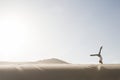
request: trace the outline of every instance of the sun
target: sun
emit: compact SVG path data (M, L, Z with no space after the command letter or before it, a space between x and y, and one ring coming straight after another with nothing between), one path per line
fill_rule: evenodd
M22 19L20 15L12 14L8 14L10 15L5 15L1 17L0 22L0 55L2 56L0 60L5 60L5 61L9 60L9 61L13 59L16 60L18 60L14 58L21 56L20 55L22 54L18 54L16 53L19 48L19 47L23 46L24 42L25 44L25 39L27 35L26 25L22 22L25 20Z

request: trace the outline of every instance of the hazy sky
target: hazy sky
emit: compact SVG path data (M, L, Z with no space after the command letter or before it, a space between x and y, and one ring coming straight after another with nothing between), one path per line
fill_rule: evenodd
M0 60L3 61L32 61L49 58L57 58L73 63L97 63L99 58L95 57L88 56L92 53L98 53L99 49L100 46L103 45L102 56L103 54L104 63L120 63L120 35L119 37L120 31L120 0L0 0Z

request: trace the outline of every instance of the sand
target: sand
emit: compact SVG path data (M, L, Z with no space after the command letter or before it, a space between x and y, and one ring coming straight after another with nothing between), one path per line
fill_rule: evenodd
M39 60L41 61L31 62L0 62L0 80L120 80L120 64L69 64L66 62L59 59L51 58L53 59Z
M100 65L90 64L12 64L6 65L8 64L1 64L0 67L0 80L120 80L120 64L104 64L102 65L98 64Z

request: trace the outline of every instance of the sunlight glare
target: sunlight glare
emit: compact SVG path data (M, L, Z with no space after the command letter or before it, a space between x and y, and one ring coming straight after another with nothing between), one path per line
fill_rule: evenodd
M0 54L2 57L3 55L2 60L6 60L6 61L15 58L13 57L18 57L21 55L16 53L17 49L23 45L25 40L25 38L27 35L27 30L24 29L26 28L24 24L21 23L23 22L21 17L18 15L14 15L14 14L12 15L2 16L2 19L0 19L1 20L0 23L1 21L0 26L1 26L0 29Z

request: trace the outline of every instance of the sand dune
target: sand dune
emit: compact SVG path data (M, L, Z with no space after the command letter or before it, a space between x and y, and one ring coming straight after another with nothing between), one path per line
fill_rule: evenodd
M59 59L55 58L51 58L51 59L37 60L39 61L29 62L11 62L1 61L0 64L8 64L6 65L11 64L69 64L69 63Z
M72 64L48 64L50 65L44 64L25 64L21 65L14 64L10 65L0 65L0 80L120 80L120 65L118 64L114 65L110 64L98 65L84 65L80 64L82 65Z
M37 60L38 63L51 64L67 64L69 63L62 60L56 58L52 58L50 59L46 59L38 61Z
M99 65L91 64L85 64L87 65L83 64L40 64L38 63L32 64L26 63L28 64L0 64L0 80L120 80L120 64L102 64L104 65L98 64ZM47 62L49 62L48 60Z

